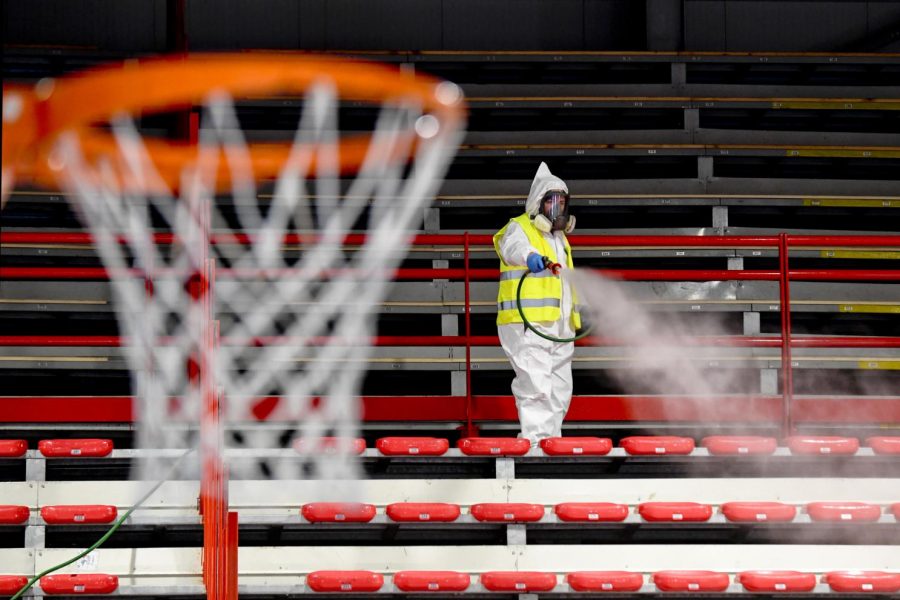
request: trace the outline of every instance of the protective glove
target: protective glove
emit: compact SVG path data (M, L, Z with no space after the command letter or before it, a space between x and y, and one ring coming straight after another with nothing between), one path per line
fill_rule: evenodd
M526 263L530 271L535 274L539 273L545 269L546 265L545 260L549 260L544 257L535 253L532 253L528 255Z

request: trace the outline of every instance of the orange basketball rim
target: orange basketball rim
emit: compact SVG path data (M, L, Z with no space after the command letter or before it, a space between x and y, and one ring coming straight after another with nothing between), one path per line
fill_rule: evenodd
M300 96L318 81L329 81L341 101L358 101L378 105L388 102L415 102L421 112L436 118L440 127L455 130L464 125L465 107L458 86L426 75L407 73L389 65L340 58L309 55L257 54L204 54L128 61L52 80L43 80L33 87L4 85L2 154L4 199L15 179L53 189L65 165L53 160L52 149L61 134L73 131L80 139L81 150L89 164L102 156L115 156L121 152L107 125L117 114L139 115L186 110L202 104L212 92L222 92L236 99L279 95ZM172 189L177 188L184 167L198 159L198 145L181 140L145 138L143 143L161 179ZM256 142L246 145L255 179L275 179L291 149L290 142ZM353 173L358 169L369 150L372 134L363 133L339 138L340 173ZM227 172L220 170L215 185L226 189L230 183Z

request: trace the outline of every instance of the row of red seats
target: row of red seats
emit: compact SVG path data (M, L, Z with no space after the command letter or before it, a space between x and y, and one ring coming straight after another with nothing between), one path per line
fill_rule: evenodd
M812 521L833 522L871 522L879 520L882 514L881 505L860 502L811 502L804 506ZM797 515L797 506L778 502L726 502L720 508L722 513L730 522L791 522ZM690 502L645 502L638 505L636 511L644 520L652 522L705 522L712 517L714 510L712 505ZM568 502L556 504L552 511L562 522L618 522L626 519L631 508L625 504L602 502ZM319 502L302 505L301 515L309 522L369 522L375 517L376 508L373 504L341 502ZM460 505L447 503L422 503L405 502L386 505L385 514L395 522L451 522L460 517ZM479 503L469 506L469 512L476 520L484 522L538 522L545 516L545 505L529 503ZM900 501L890 505L890 513L900 522Z
M723 592L732 584L729 573L698 570L667 570L651 573L649 580L658 590L668 592ZM816 587L818 577L813 573L792 571L753 570L737 573L733 580L749 592L810 592ZM644 573L624 571L580 571L565 574L565 583L575 592L638 592L646 585ZM464 592L471 586L471 574L452 571L397 571L392 578L394 586L402 592ZM384 585L384 575L370 571L314 571L307 576L307 586L315 592L379 592ZM834 591L847 593L860 592L891 593L900 591L900 574L877 571L830 571L820 578ZM500 592L551 592L560 584L556 573L519 571L492 571L480 574L479 581L485 590ZM118 577L106 574L83 574L51 575L41 578L39 585L45 594L108 594L118 590ZM27 583L27 577L16 575L0 575L0 595L12 595Z
M659 590L675 592L724 591L730 586L731 578L727 572L667 570L653 573L648 580ZM645 584L643 573L620 571L580 571L566 574L565 581L574 592L633 592L641 590ZM384 586L384 578L381 574L369 571L317 571L307 575L307 585L317 592L378 592ZM817 582L816 574L793 571L741 571L734 579L750 592L790 591L805 592L813 590ZM483 573L479 577L481 585L489 591L506 592L552 592L559 583L557 573L517 571L492 571ZM470 574L450 571L399 571L393 575L394 587L405 592L424 592L433 591L458 592L467 590L471 583ZM894 592L900 589L900 573L889 573L878 571L833 571L825 574L822 579L836 592Z
M772 455L778 446L776 438L757 436L723 436L707 436L701 440L701 445L714 455ZM632 455L688 455L696 449L694 438L677 436L631 436L621 439L619 446ZM854 455L860 450L858 438L841 436L790 436L784 442L793 455ZM449 440L444 438L424 437L386 437L377 440L376 447L382 454L390 456L441 456L449 450ZM108 439L57 439L39 441L38 451L45 457L106 457L113 451L113 441ZM613 446L611 439L595 437L557 437L541 440L540 446L545 454L564 456L600 456L608 454ZM530 450L529 440L519 438L479 438L459 439L457 446L463 454L475 456L522 456ZM333 451L342 445L350 452L362 454L367 447L363 438L344 440L333 438L321 438L316 440L300 440L296 448L301 452ZM900 455L900 436L874 436L866 439L866 444L877 455ZM24 456L28 448L26 440L0 440L0 457L13 458Z
M780 502L725 502L719 508L727 521L738 523L792 522L798 514L798 506ZM813 522L876 522L882 517L881 505L862 502L809 502L803 508ZM376 514L376 505L356 502L318 502L303 505L300 512L307 521L317 523L363 523L372 521ZM692 502L645 502L637 505L636 513L647 522L704 522L713 517L714 505ZM54 505L40 507L41 519L48 524L93 524L112 523L119 514L114 505ZM631 509L625 504L602 502L567 502L554 505L553 512L563 522L620 522L627 518ZM453 522L461 516L461 508L459 504L432 502L424 503L402 502L386 505L385 514L394 522ZM545 517L545 505L529 503L479 503L469 506L469 513L477 520L483 522L537 522ZM20 505L0 505L0 525L23 525L30 516L29 507ZM888 511L900 522L900 501L890 505Z

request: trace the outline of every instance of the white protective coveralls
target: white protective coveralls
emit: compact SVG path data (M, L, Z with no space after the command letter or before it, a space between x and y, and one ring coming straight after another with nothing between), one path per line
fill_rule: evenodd
M534 447L542 438L561 436L561 424L570 404L573 386L571 365L574 352L574 342L559 343L544 339L524 327L522 323L498 325L498 332L502 347L509 359L516 375L511 387L514 394L521 427L520 437L528 438ZM527 236L519 225L513 221L500 241L499 248L502 259L510 266L526 266L528 254L540 252L531 246ZM533 181L526 203L526 212L533 216L541 209L540 202L545 193L551 190L569 191L565 182L552 174L545 163L541 164ZM541 331L556 338L569 338L575 335L571 322L573 296L569 284L562 278L561 317L555 322L531 323ZM565 267L565 249L562 230L541 234L553 248L560 263Z

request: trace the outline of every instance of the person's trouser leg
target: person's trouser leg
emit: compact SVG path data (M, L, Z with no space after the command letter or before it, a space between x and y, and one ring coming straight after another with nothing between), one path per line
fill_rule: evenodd
M561 427L565 416L570 406L573 388L572 363L574 352L574 343L554 343L551 353L552 360L550 405L553 413L553 423L550 437L558 437L562 435Z
M516 402L521 428L521 437L527 438L533 443L552 435L556 418L552 403L553 367L551 349L554 343L543 339L531 332L523 331L522 324L512 324L498 327L501 344L516 374L511 386Z

